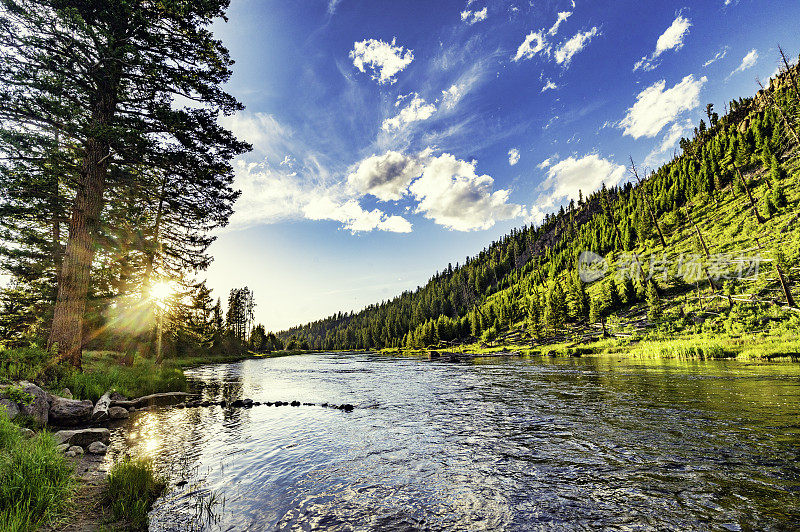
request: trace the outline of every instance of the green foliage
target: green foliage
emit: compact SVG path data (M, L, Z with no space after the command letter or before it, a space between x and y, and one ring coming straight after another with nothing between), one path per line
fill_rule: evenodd
M166 489L167 485L166 480L155 472L151 462L143 459L131 459L127 458L112 467L108 474L105 495L105 501L112 511L115 519L119 521L130 530L147 530L148 520L148 513L152 504Z
M652 322L656 322L663 316L662 305L655 282L651 281L647 283L646 297L648 320Z
M556 333L560 332L566 320L567 314L567 308L564 293L560 281L554 280L551 284L547 296L544 316L546 325L551 332Z
M19 404L30 405L34 398L32 395L24 391L20 387L14 386L10 386L3 391L3 395L11 401Z
M57 451L56 444L48 433L40 433L28 440L22 437L17 426L9 421L4 411L0 413L0 530L12 532L37 530L42 524L53 521L65 508L74 487L71 467L62 454Z

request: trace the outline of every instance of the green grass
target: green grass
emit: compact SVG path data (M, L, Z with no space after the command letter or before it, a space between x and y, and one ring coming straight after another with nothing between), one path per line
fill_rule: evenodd
M149 461L142 459L126 459L113 466L108 475L105 496L106 503L111 508L115 520L129 530L147 530L148 520L148 513L152 504L165 490L167 485L165 479L157 474Z
M17 426L7 419L5 412L0 412L0 530L6 532L31 531L46 523L51 522L58 518L65 509L74 490L73 469L63 455L56 450L56 443L48 433L43 432L28 440L22 437Z

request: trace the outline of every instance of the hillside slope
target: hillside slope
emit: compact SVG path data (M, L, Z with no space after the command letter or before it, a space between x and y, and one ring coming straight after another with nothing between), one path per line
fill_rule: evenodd
M435 274L424 287L354 313L342 313L279 333L284 340L316 349L418 348L451 345L470 345L475 349L491 348L499 338L504 343L526 348L546 346L573 351L587 342L612 335L619 342L715 337L708 354L737 354L757 343L765 355L797 353L794 331L800 320L793 289L800 258L800 227L797 208L800 203L800 160L798 156L798 70L796 66L780 74L753 97L730 102L729 111L720 119L710 106L692 138L681 140L681 154L646 176L632 164L633 181L613 189L604 188L547 216L540 228L528 226L515 230L464 263ZM580 273L589 266L604 269L606 276L592 282ZM597 264L581 263L583 251L596 253Z

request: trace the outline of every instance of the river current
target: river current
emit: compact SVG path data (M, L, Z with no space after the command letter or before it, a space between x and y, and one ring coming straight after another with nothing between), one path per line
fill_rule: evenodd
M797 364L592 358L478 359L464 364L358 354L317 354L204 366L187 371L193 390L209 400L301 401L316 406L171 408L136 413L127 425L115 432L110 459L124 452L153 458L156 467L170 477L171 489L151 511L151 530L389 530L791 530L800 528L800 368ZM354 404L352 412L320 407L320 403Z

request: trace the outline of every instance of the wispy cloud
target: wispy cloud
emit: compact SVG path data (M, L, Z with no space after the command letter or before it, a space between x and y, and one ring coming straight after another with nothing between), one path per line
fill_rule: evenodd
M716 62L726 57L728 51L730 47L726 45L721 49L711 58L705 62L704 61L703 67L707 67Z
M692 24L688 18L679 15L658 39L656 45L655 50L648 56L644 57L634 65L633 72L641 69L647 71L655 69L658 65L656 61L663 53L669 50L678 50L682 48L684 44L684 40Z
M742 60L739 66L734 70L730 73L728 77L730 77L737 73L738 73L753 67L758 61L759 55L756 49L753 49L745 55Z
M553 82L549 79L548 78L545 84L542 88L540 92L545 92L549 90L554 90L558 88L558 86Z
M584 32L579 32L559 47L555 52L554 56L557 63L566 67L571 62L572 57L584 49L595 36L599 35L599 28L593 27L592 29Z

